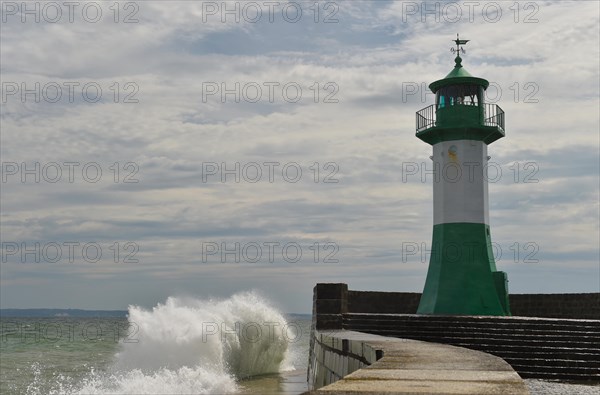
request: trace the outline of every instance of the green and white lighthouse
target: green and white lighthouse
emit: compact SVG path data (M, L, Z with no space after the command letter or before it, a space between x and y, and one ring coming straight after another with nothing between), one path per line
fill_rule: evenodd
M425 285L418 309L419 314L476 315L510 315L506 273L496 270L490 235L488 208L488 188L486 174L488 167L488 145L505 136L504 125L504 113L498 105L484 102L484 92L490 84L487 80L475 77L468 73L462 65L461 53L468 40L460 40L457 34L456 48L451 50L457 54L453 70L443 79L431 83L429 87L435 95L435 104L420 110L416 115L416 136L433 147L433 216L434 222L430 261Z

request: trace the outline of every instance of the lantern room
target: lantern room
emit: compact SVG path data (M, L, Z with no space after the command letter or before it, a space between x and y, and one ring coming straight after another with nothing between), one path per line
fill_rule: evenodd
M485 92L489 85L487 80L472 76L462 65L462 58L456 55L454 69L444 78L434 82L429 85L430 90L435 94L435 103L417 112L416 117L416 135L422 140L432 145L442 140L455 139L470 139L483 141L487 144L504 137L504 112L497 104L485 103ZM457 40L457 48L459 43L464 43L469 40Z

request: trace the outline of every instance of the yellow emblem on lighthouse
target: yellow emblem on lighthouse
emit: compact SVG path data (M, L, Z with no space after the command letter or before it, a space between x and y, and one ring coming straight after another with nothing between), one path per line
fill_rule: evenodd
M450 159L452 162L456 162L457 160L457 148L455 145L451 145L448 150L448 154Z

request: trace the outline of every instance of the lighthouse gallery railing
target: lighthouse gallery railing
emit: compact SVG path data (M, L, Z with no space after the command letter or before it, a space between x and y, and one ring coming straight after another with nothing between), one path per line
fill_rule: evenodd
M484 103L482 108L483 114L483 121L482 126L500 127L503 131L505 127L505 113L497 104ZM416 131L420 132L429 128L436 126L435 105L431 105L424 108L416 113Z

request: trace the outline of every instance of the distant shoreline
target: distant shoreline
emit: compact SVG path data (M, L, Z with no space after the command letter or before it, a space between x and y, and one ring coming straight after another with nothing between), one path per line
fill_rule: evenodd
M0 309L0 318L26 318L42 318L93 317L105 317L126 318L128 311L126 310L96 310L74 309L41 308L34 308L32 309ZM306 317L310 318L311 314L286 313L285 315L291 317Z
M126 318L128 312L125 310L94 310L72 309L61 309L40 308L36 309L0 309L0 318L17 317L40 318L81 317L105 317Z

